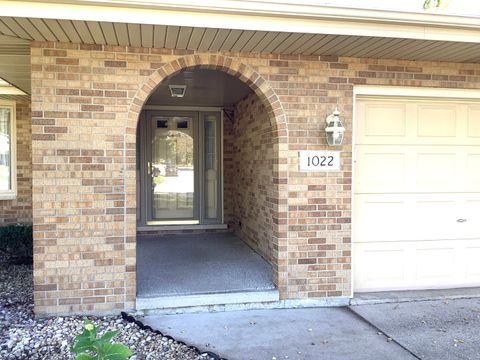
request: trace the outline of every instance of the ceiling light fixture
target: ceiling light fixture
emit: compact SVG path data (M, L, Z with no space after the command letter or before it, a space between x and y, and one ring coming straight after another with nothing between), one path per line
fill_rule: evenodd
M176 97L180 98L184 97L186 90L186 85L169 85L170 92L172 97Z

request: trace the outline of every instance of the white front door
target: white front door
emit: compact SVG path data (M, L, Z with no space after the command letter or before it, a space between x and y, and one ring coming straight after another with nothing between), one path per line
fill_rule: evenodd
M354 286L355 291L368 291L475 286L480 284L480 103L429 99L406 98L373 99L363 98L356 102L356 150L353 236Z

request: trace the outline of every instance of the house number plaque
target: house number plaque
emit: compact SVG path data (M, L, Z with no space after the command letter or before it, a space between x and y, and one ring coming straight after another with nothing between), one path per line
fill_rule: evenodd
M340 171L340 151L299 151L299 170L302 171L320 172L329 171Z

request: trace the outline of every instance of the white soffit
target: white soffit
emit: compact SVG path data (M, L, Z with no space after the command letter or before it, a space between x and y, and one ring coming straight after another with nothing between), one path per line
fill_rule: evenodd
M0 79L2 79L8 83L13 85L26 92L30 92L30 42L22 39L0 35ZM13 87L8 87L7 89L3 89L4 92L21 91ZM6 87L0 83L0 88L4 88Z
M450 16L439 14L424 14L319 6L312 0L295 1L291 0L205 0L201 1L185 0L167 1L145 0L120 0L22 1L0 0L0 76L26 92L30 92L30 61L29 41L33 40L140 47L170 48L184 50L271 53L291 55L330 55L346 57L380 58L441 61L471 63L480 63L480 19L472 17Z
M476 63L480 62L480 47L477 43L390 38L378 36L359 36L279 32L176 26L85 21L29 18L15 18L0 16L0 34L27 40L56 41L77 43L118 45L122 46L168 48L207 51L228 51L312 55L331 55L349 57L384 58L415 60L427 60Z
M16 96L19 95L27 95L25 92L19 89L11 84L5 80L1 78L0 79L0 95Z

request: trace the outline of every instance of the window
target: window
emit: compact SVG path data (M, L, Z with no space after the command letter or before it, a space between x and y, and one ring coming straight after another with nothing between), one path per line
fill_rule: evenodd
M15 147L16 143L15 132L15 103L0 100L0 199L12 199L16 197L16 154Z

